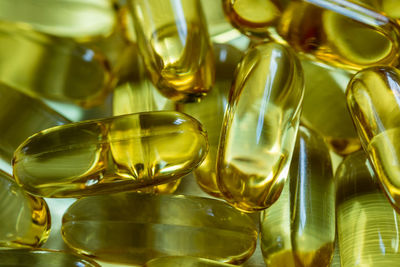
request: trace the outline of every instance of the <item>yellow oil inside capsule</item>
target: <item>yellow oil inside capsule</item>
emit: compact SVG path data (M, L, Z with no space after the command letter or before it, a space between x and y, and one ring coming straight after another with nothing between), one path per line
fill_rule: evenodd
M228 93L231 86L231 83L234 78L234 71L243 54L241 51L229 45L223 44L215 44L214 47L216 67L216 79L214 87L200 103L193 103L184 105L184 112L194 117L200 121L207 131L209 144L209 151L203 163L194 171L194 175L201 188L206 192L217 197L221 196L217 183L217 172L216 168L217 152L221 129L225 110L228 100Z
M11 177L1 171L0 172L0 247L37 247L42 245L47 239L49 235L51 223L49 209L44 199L32 196L28 194L13 181ZM0 253L0 264L3 264L3 258Z
M0 56L2 63L0 66L0 81L18 89L29 95L36 97L41 97L61 101L67 101L76 103L81 105L89 106L101 103L108 92L110 79L110 72L107 61L99 54L93 50L78 44L71 40L66 38L60 38L40 33L32 30L28 28L2 22L0 25Z
M4 84L0 83L0 104L1 108L0 119L0 157L10 164L15 150L24 140L33 134L42 130L55 126L64 124L69 122L66 118L54 111L42 102L25 95L18 91Z
M43 0L34 1L26 0L19 0L15 1L0 1L0 20L5 21L26 23L35 29L42 32L63 37L69 37L79 39L84 39L93 38L110 34L112 30L115 26L116 18L111 1L107 0L79 0L75 1L57 0L59 1Z
M360 149L360 143L349 112L346 103L346 98L345 93L346 87L351 78L351 74L346 71L319 64L306 60L302 60L302 66L304 71L305 89L301 119L302 123L322 134L328 143L331 149L337 153L343 155L349 154Z
M265 209L274 203L281 193L286 177L296 137L300 116L301 104L303 96L303 74L300 63L294 53L283 46L275 43L266 43L254 47L247 52L236 71L236 77L232 85L227 110L225 114L219 147L217 167L218 173L217 183L220 190L226 200L239 209L246 211L252 211Z
M185 256L170 256L168 257L164 257L158 258L151 260L144 265L144 267L175 267L179 266L192 267L234 267L235 265L228 264L202 258L191 257Z
M322 137L316 133L304 127L300 127L289 175L281 196L275 204L261 213L260 221L261 227L261 246L266 266L329 266L333 256L335 239L335 192L332 167L328 149Z
M49 266L68 267L72 266L87 267L101 267L96 262L86 257L67 252L48 250L38 249L34 250L18 249L12 249L10 250L0 250L0 261L1 265L9 267L14 266L22 267L26 266L35 267Z
M172 111L176 109L174 102L161 95L158 91L146 77L144 67L142 62L138 56L137 48L135 49L131 49L130 64L126 64L121 70L124 74L121 78L121 84L114 89L113 104L113 115L115 116L133 113L168 110ZM177 179L168 183L158 185L144 188L139 190L140 192L153 193L172 193L176 190L180 183L181 179Z
M373 65L390 65L397 66L399 62L399 44L400 36L398 24L392 19L365 5L358 5L351 1L340 1L336 0L330 1L313 0L305 1L298 0L277 2L272 0L263 1L259 0L223 0L226 13L232 24L246 34L252 37L269 37L281 42L286 42L296 50L310 57L342 68L358 70Z
M349 84L347 90L347 103L355 124L364 149L367 152L379 179L390 201L396 209L400 210L400 182L399 153L400 149L397 140L400 135L400 106L398 100L400 93L400 73L397 69L389 67L375 67L361 71L355 75Z
M207 27L199 0L180 1L182 0L172 2L160 0L139 0L137 1L130 1L131 8L138 41L138 45L144 60L145 65L152 81L162 94L174 101L189 102L196 101L204 95L211 89L214 79L214 65L212 47L207 31Z
M103 260L128 264L135 264L142 265L151 259L164 256L188 256L201 257L223 262L239 264L249 258L255 249L257 238L256 226L250 217L237 211L222 201L206 198L178 195L157 195L130 193L120 193L122 194L95 196L83 198L74 203L66 212L63 218L62 233L64 241L75 251Z
M164 111L166 112L154 112L130 114L101 120L96 120L70 124L45 130L27 139L15 152L13 160L13 168L16 181L25 189L34 194L49 197L76 197L80 196L140 189L148 186L161 184L177 179L193 170L201 163L207 152L208 146L205 132L196 120L182 113Z
M375 266L380 267L397 265L400 259L400 242L399 244L400 234L399 230L400 224L400 217L391 206L380 189L379 184L368 163L364 152L360 151L349 156L345 159L339 167L336 174L337 188L337 220L338 238L340 250L341 266L345 267L350 266Z

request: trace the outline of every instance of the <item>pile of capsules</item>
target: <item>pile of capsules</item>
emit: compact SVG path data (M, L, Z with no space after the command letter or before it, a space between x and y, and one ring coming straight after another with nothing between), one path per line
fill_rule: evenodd
M400 155L400 94L400 14L400 2L396 0L38 0L2 0L0 4L0 153L4 170L0 176L0 266L99 266L99 262L152 267L186 266L209 267L243 265L254 266L248 260L259 247L266 266L400 266ZM53 198L76 198L62 215L61 235L68 249L61 251L40 248L49 237L51 223L48 202ZM208 193L209 197L196 196L179 188L189 179L196 179L194 186ZM340 262L332 261L336 246Z

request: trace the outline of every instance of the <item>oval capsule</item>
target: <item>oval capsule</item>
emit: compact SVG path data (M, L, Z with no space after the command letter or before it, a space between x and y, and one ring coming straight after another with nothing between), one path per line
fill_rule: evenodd
M146 67L152 81L162 94L174 101L189 102L194 102L203 96L211 89L214 79L214 66L212 46L208 34L207 27L201 5L199 0L178 0L173 2L161 0L130 0L129 2L131 9L139 47L141 53Z
M193 267L234 267L235 265L228 264L215 261L207 259L185 256L170 256L168 257L163 257L154 259L147 262L144 266L145 267L174 267L178 266Z
M0 104L1 108L0 117L0 157L4 159L7 163L11 164L13 153L24 140L33 134L50 127L66 124L70 121L50 108L41 101L32 98L0 82Z
M281 196L275 204L261 213L260 221L261 227L261 247L266 265L271 266L329 266L334 253L335 243L335 187L331 162L329 151L322 137L315 132L304 127L300 127L287 182Z
M400 28L396 22L382 13L357 1L339 0L311 0L305 1L299 0L285 1L268 0L264 1L246 0L223 0L225 12L233 25L246 34L252 37L271 38L279 42L286 42L298 52L306 55L312 59L325 62L332 65L352 70L356 70L375 65L390 65L395 66L399 64Z
M32 196L27 193L15 183L10 176L0 170L0 247L40 247L48 238L51 224L50 213L47 205L44 199ZM3 263L1 256L0 254L0 263Z
M67 252L39 249L34 250L18 249L13 249L9 250L0 250L0 265L9 267L13 266L24 267L38 267L47 266L68 267L72 266L87 267L100 267L100 265L90 259L86 257Z
M38 32L26 27L10 23L0 22L0 81L36 98L44 98L59 101L72 102L86 107L95 105L101 103L108 93L111 80L111 76L108 61L100 54L94 50L79 44L70 39L57 37Z
M388 67L375 67L367 69L361 71L354 76L350 82L347 89L347 103L355 125L359 134L363 148L369 154L369 158L386 193L391 203L400 211L400 147L397 141L400 136L400 105L398 101L400 94L400 71L394 68Z
M30 26L39 31L50 34L62 37L69 37L82 40L109 35L116 23L116 16L112 5L112 1L104 0L89 1L85 0L77 0L73 1L59 0L55 1L43 0L32 1L28 0L19 0L15 1L0 1L0 20L5 21L26 23Z
M250 217L237 211L222 201L200 197L177 195L156 195L132 193L120 193L122 194L96 196L83 198L74 203L66 212L63 218L62 233L64 241L75 251L103 260L128 264L144 264L151 259L164 256L188 256L201 257L228 263L241 263L251 256L255 248L257 240L256 226Z
M234 71L244 53L232 46L224 44L215 44L214 47L216 67L216 80L213 89L204 97L200 103L192 103L184 105L184 112L192 116L200 121L207 131L209 143L209 151L203 163L194 171L194 175L200 187L209 194L217 197L221 196L217 183L217 176L216 163L218 146L224 114L228 100L228 94L234 75Z
M345 267L362 266L394 266L398 265L400 258L399 249L400 251L400 217L391 206L385 197L363 151L358 152L350 155L341 163L336 173L337 193L337 219L338 241L340 252L341 266Z
M308 127L313 129L323 135L331 149L335 152L341 155L346 155L351 153L360 149L361 145L355 128L346 104L346 97L345 93L347 85L351 78L351 74L347 71L320 64L307 60L302 60L302 65L304 73L305 90L301 118L301 122Z
M199 122L187 115L177 112L157 112L139 113L114 117L106 119L74 123L45 130L27 139L15 152L13 160L13 168L16 181L25 189L34 194L49 197L75 197L105 193L140 189L148 186L166 183L189 173L201 163L207 152L208 146L206 134Z
M236 77L232 85L227 108L224 119L219 146L217 165L218 175L217 180L218 186L225 199L237 208L246 211L262 210L273 204L279 196L285 182L299 124L302 99L304 90L302 69L299 61L293 52L280 44L272 43L266 43L255 46L246 53L236 71Z

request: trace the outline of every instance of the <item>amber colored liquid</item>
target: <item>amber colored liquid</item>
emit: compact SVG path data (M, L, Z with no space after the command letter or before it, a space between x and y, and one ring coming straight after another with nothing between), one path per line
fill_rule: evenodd
M48 197L69 197L139 189L172 181L190 172L201 163L207 153L208 145L205 133L198 122L192 118L181 113L165 111L133 114L95 121L89 121L51 128L31 137L16 150L13 161L14 174L18 183L31 193Z
M144 264L151 259L163 256L187 256L202 257L219 261L239 264L249 258L255 249L257 237L256 226L250 217L237 211L233 208L221 201L205 198L186 196L162 195L153 195L130 193L107 195L84 198L73 204L66 212L63 218L62 235L67 244L76 251L93 256L102 260L132 264Z
M172 256L170 257L166 257L158 258L151 260L144 265L144 267L173 267L180 266L201 267L234 267L235 265L228 264L202 258L189 257L181 256L183 257L176 256Z
M58 251L53 251L41 249L33 250L27 250L0 250L1 265L9 267L14 266L25 266L36 267L49 266L68 267L72 266L87 267L100 267L100 265L88 258L83 256L79 256L76 254Z
M383 132L372 138L368 146L372 161L378 176L389 199L396 209L400 211L400 146L398 142L400 135L400 127Z
M50 230L50 214L46 202L41 198L32 196L28 194L23 190L13 181L11 177L0 171L0 196L1 200L0 205L0 246L5 247L37 247L43 244L48 238ZM0 263L4 263L2 257Z
M159 29L153 33L153 37L150 42L155 63L154 70L150 70L153 81L162 94L174 101L194 101L204 95L210 90L214 80L214 64L211 44L205 36L201 25L195 23L186 25L186 36L182 38L180 30L176 25L169 25Z
M79 45L71 40L66 38L60 38L44 34L11 24L2 22L0 25L0 56L1 60L0 69L0 81L34 97L41 97L54 100L71 102L88 107L101 103L104 99L109 90L110 76L110 71L108 67L108 63L102 55L84 46Z

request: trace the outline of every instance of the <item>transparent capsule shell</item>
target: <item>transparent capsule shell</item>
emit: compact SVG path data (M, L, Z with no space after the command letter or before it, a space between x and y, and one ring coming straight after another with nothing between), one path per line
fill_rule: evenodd
M396 69L391 67L384 66L380 67L375 67L363 70L357 73L350 82L347 89L347 103L363 147L364 151L369 154L369 158L375 170L385 192L389 200L396 209L400 211L400 164L399 160L400 152L400 147L397 141L400 134L400 106L398 100L400 93L400 72Z
M264 260L267 266L329 266L334 253L335 243L335 187L331 162L329 151L322 137L313 131L301 126L299 130L288 179L281 195L277 202L269 208L261 213L260 219L261 231L261 248L264 256Z
M185 256L171 256L167 257L164 257L158 258L151 260L144 265L144 267L174 267L178 266L195 267L234 267L235 265L223 263L207 259Z
M74 203L65 213L63 219L62 233L64 241L75 251L106 261L141 265L154 258L166 256L184 256L201 257L223 262L240 264L250 257L256 247L257 235L256 226L250 217L237 211L222 201L206 198L178 195L156 195L132 193L113 194L83 198Z
M200 164L206 155L208 148L206 133L199 122L187 115L177 112L148 112L125 115L104 119L74 123L45 130L27 139L15 152L13 160L13 167L15 179L24 189L33 194L48 197L77 197L105 193L137 190L149 186L165 183L179 178L190 172Z
M302 68L295 54L289 49L279 44L273 43L266 43L255 46L248 51L237 68L229 97L228 107L225 114L218 151L217 170L217 180L218 186L225 199L238 209L245 211L253 211L265 209L274 203L278 198L285 182L296 138L304 89Z
M40 247L48 238L51 225L51 221L49 209L44 199L30 195L27 193L14 182L10 176L0 170L0 195L1 199L0 206L0 247ZM3 263L1 253L0 255L0 264Z
M400 247L399 241L400 237L399 227L400 225L399 215L391 206L385 197L364 152L360 151L348 156L341 164L336 172L337 190L337 219L338 241L340 251L341 267L360 266L394 266L398 264L400 257L399 251Z
M146 68L153 83L160 91L163 95L174 101L187 102L194 102L206 94L212 87L214 80L214 66L212 46L209 37L206 23L200 2L199 0L179 0L173 2L161 0L137 0L133 1L129 1L138 42L138 46L143 57Z

